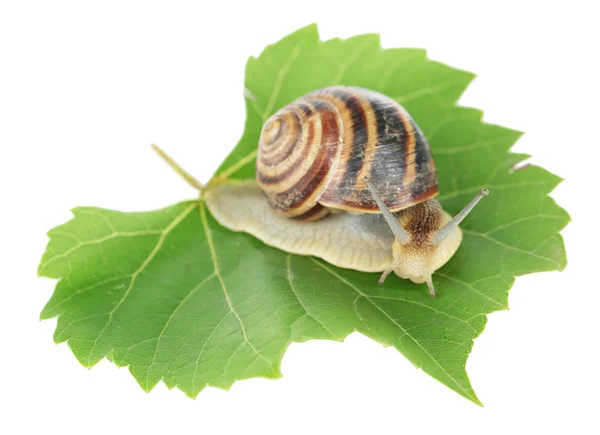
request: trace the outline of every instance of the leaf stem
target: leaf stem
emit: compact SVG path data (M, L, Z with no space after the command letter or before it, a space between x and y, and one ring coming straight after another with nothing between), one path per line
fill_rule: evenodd
M186 181L194 188L200 191L201 194L205 187L202 183L201 183L194 177L188 172L184 169L172 158L163 150L157 145L152 144L152 149L174 170Z

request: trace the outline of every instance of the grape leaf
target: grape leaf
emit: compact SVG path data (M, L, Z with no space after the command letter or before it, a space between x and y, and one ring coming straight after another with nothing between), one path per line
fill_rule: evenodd
M144 213L126 213L96 208L74 208L75 218L49 232L50 241L39 266L39 274L60 280L41 315L43 319L59 316L54 341L66 341L79 361L89 368L106 356L119 366L126 366L145 390L149 391L161 380L193 397L208 385L227 389L237 380L253 377L278 378L283 354L289 344L316 338L341 340L354 330L397 349L416 366L469 400L480 404L464 368L475 338L483 331L488 313L507 308L508 292L517 275L563 269L567 262L560 231L569 222L569 216L548 195L561 179L537 166L514 172L509 169L528 156L508 152L522 133L482 122L480 110L456 106L456 102L474 75L427 59L424 49L381 49L378 35L361 35L345 40L320 41L316 26L310 25L267 47L258 58L249 58L246 71L246 124L242 139L216 172L211 183L254 177L256 145L263 121L275 110L311 90L334 84L355 85L377 90L394 98L407 108L430 141L439 174L441 203L450 214L456 214L481 187L488 187L492 193L463 224L464 240L458 252L433 278L439 297L431 300L423 286L393 277L378 287L376 275L341 269L314 258L292 255L267 246L249 235L230 231L214 221L202 199Z

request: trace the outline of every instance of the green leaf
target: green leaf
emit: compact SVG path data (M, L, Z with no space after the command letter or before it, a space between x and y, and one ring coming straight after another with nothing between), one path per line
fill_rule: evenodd
M227 389L237 380L253 377L279 378L280 362L289 343L318 338L341 340L355 330L398 350L418 367L463 396L479 404L464 368L475 338L483 331L488 313L507 308L508 292L517 275L563 269L567 263L560 231L570 218L548 195L561 179L536 166L511 173L514 164L528 157L508 152L522 133L481 121L482 111L456 106L456 102L474 75L427 59L422 49L381 49L378 35L362 35L345 40L333 39L321 43L315 26L308 26L271 45L257 58L250 58L246 68L247 118L243 138L217 171L213 181L253 178L256 146L263 121L281 106L314 89L334 84L356 85L383 92L405 105L429 139L438 166L442 205L454 215L485 185L492 193L463 224L464 240L456 255L433 276L439 298L431 299L424 287L395 277L378 287L376 275L337 268L317 259L292 255L267 246L247 234L233 232L217 224L202 201L185 202L154 212L125 213L95 208L75 208L75 218L49 232L50 241L39 267L39 274L61 280L41 315L43 319L59 316L54 340L68 343L79 361L89 368L106 356L120 366L127 366L143 388L149 391L161 380L193 397L208 385Z

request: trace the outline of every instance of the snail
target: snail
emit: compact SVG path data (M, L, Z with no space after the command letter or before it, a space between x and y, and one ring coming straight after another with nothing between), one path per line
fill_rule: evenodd
M248 232L267 244L291 253L321 257L336 266L368 272L382 272L379 283L383 283L391 272L417 283L427 283L431 297L436 295L431 275L453 256L462 241L462 233L458 226L488 191L483 188L464 209L452 218L434 197L439 193L436 168L430 147L423 133L406 110L394 100L377 92L357 87L333 86L312 92L283 107L264 122L259 140L256 161L256 179L230 184L216 184L207 196L207 205L217 221L229 229Z

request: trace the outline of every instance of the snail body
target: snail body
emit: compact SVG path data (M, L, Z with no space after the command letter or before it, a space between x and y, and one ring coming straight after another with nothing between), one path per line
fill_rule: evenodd
M394 248L395 237L382 214L373 214L333 213L327 217L316 221L299 221L288 218L274 211L266 200L264 195L254 180L246 180L231 184L221 184L211 189L206 202L211 213L220 224L229 229L249 233L269 245L293 254L316 256L338 267L366 272L384 272L394 261ZM441 266L453 253L458 247L462 238L461 230L456 230L449 235L446 243L433 252L434 258L428 257L431 264ZM408 250L403 248L404 257L402 265L418 267L419 262L410 259L424 249ZM442 226L453 218L447 213L442 211ZM398 216L406 212L400 212L394 215Z
M455 217L451 218L434 198L439 192L436 168L428 142L420 129L406 110L394 100L379 93L357 87L335 86L312 92L283 107L265 122L259 140L256 164L256 181L270 208L280 219L265 227L265 216L244 227L265 242L290 252L319 256L336 265L366 271L384 271L378 283L382 283L391 272L417 283L427 282L431 296L436 296L431 274L449 260L459 247L462 235L458 225L488 191L484 189ZM335 228L344 228L337 241L310 225L343 211L349 214L379 214L391 230L391 243L381 240L390 254L385 265L376 262L367 250L353 254L351 261L343 251L350 233L360 242L359 237L370 230L361 224L369 222L363 217L354 227L344 218L320 226L336 234ZM287 230L294 234L282 238Z

